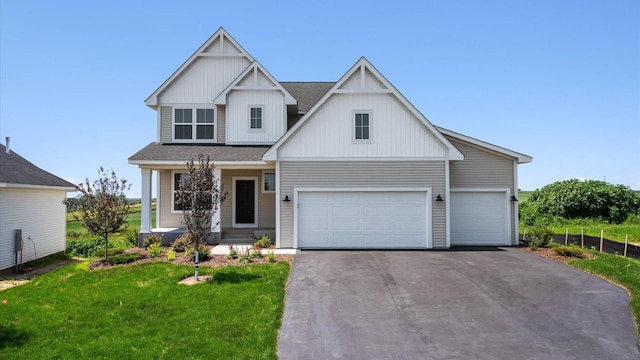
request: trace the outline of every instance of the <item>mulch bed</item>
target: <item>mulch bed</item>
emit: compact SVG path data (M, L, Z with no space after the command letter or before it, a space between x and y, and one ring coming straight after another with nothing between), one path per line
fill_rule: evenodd
M556 261L566 263L568 260L575 259L574 257L558 255L552 248L539 248L533 252L529 247L519 247L520 250L531 253L538 256L550 259ZM585 252L585 258L594 258L594 255Z
M89 267L90 270L93 270L109 268L116 266L126 266L141 263L160 261L170 262L175 264L195 265L191 258L182 253L177 252L174 261L169 261L167 258L167 254L170 248L164 248L162 255L155 257L150 257L149 252L145 249L136 247L125 250L125 253L138 253L142 256L140 259L124 264L112 265L104 261L103 258L92 261ZM239 266L266 263L270 263L265 255L261 258L252 259L252 263L246 264L241 263L236 259L228 259L223 255L212 255L208 260L199 260L199 266L216 267L221 267L230 265ZM294 255L288 254L276 254L275 257L276 262L285 261L290 263L293 261ZM207 247L208 252L212 247Z

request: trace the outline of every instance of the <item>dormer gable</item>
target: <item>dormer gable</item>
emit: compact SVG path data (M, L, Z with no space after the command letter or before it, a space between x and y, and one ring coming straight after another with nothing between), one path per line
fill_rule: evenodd
M243 70L255 60L222 26L203 44L158 88L145 100L145 105L155 108L162 103L194 103L205 102L203 98L208 97L207 103L215 97ZM197 93L194 98L194 84ZM186 93L190 94L191 98L187 98ZM187 87L190 91L184 91Z
M227 88L214 99L214 105L227 105L227 98L230 92L241 90L256 90L277 91L281 92L284 96L285 101L284 105L290 106L298 104L296 100L258 61L253 61L251 65L244 70Z
M363 56L333 86L297 123L264 154L263 159L267 161L275 161L282 158L298 157L321 158L366 158L377 159L385 157L405 158L409 157L438 158L453 160L463 160L463 154L452 144Z

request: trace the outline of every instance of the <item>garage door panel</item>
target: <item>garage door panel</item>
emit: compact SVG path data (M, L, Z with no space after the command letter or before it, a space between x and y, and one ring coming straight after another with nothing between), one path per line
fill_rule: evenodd
M345 191L333 192L302 192L298 192L298 247L306 248L425 248L427 244L427 213L426 192ZM309 208L317 208L310 212Z
M451 245L504 245L510 243L507 218L506 193L497 191L489 191L485 192L451 192L450 196L451 200Z

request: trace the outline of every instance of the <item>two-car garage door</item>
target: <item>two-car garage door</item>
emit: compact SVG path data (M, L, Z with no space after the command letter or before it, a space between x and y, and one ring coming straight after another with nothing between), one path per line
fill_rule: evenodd
M427 248L428 219L427 191L300 191L297 197L297 231L299 248Z

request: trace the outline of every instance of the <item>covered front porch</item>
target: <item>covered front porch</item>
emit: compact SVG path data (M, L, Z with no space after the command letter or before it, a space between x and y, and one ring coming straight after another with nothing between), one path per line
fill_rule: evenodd
M276 212L275 169L262 161L261 164L256 164L240 166L236 164L214 164L213 176L219 179L218 183L222 194L226 194L225 199L213 215L211 221L211 235L206 241L211 244L251 244L256 236L268 235L276 244ZM183 210L176 204L174 195L180 179L187 171L186 164L182 166L141 166L142 189L141 222L139 237L139 245L150 233L162 235L163 245L169 245L186 231L183 219ZM151 206L154 176L155 180L156 215L154 228L152 226L152 210Z

